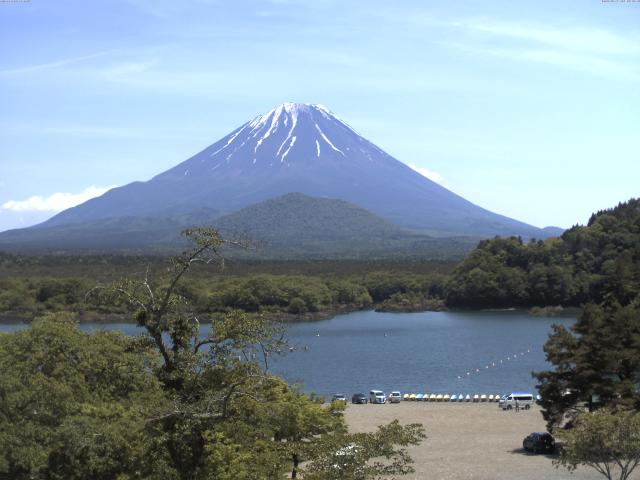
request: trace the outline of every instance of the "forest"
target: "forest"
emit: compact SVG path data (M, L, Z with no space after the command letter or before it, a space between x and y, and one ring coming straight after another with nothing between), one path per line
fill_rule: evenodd
M259 357L283 348L280 324L271 318L311 319L341 311L369 308L392 310L550 306L579 306L583 309L571 331L557 325L543 348L553 369L535 373L549 430L564 440L566 446L556 461L570 468L582 464L608 467L622 458L625 472L631 473L640 448L639 438L629 447L610 441L637 424L640 407L640 325L638 321L640 293L640 201L633 200L593 215L586 226L575 226L558 238L542 241L502 238L484 241L460 264L440 261L231 262L223 265L215 248L225 242L212 228L185 232L193 241L193 249L173 258L109 256L73 257L40 257L0 256L0 310L10 322L12 315L32 322L32 328L0 336L0 428L0 479L194 479L198 478L241 479L261 478L366 479L412 472L406 447L419 444L425 437L423 425L392 422L371 433L348 433L342 413L344 406L307 396L264 369ZM117 332L81 333L77 321L108 320L114 316L137 323L148 335L131 338ZM604 455L592 456L593 442L585 445L583 431L594 429L610 447ZM203 339L198 316L205 313L211 322ZM212 255L206 262L195 262L208 253Z
M579 307L588 302L602 302L607 294L626 302L640 294L640 200L632 199L613 208L594 213L586 226L575 226L556 239L525 241L518 237L485 239L461 262L438 260L369 260L250 261L237 259L210 265L196 266L188 280L180 284L180 292L201 314L218 314L234 310L271 315L285 320L325 318L336 313L373 308L392 311L410 311L473 308ZM122 304L87 295L95 286L126 276L139 277L147 272L161 272L165 261L163 257L114 255L72 256L24 256L1 254L0 259L0 311L4 320L29 319L42 313L64 311L79 314L81 320L96 321L126 314Z
M562 236L544 241L533 241L525 242L519 238L497 238L480 242L477 248L453 270L446 283L446 303L448 307L476 308L541 307L558 305L578 307L588 302L600 303L609 295L613 295L625 305L640 293L640 200L632 199L613 208L594 213L586 226L576 226L564 232Z
M341 312L372 308L425 310L442 304L445 280L455 263L448 261L419 261L403 262L381 261L370 262L351 260L339 261L279 262L251 262L239 260L225 262L224 266L219 264L194 266L192 275L180 284L180 294L202 314L225 313L234 310L272 315L284 320L321 318ZM63 311L79 314L81 321L108 321L118 315L127 321L124 306L116 301L106 301L88 293L97 286L115 281L125 276L139 277L147 272L161 273L165 267L161 257L92 256L82 257L24 257L5 254L0 257L0 313L5 321L28 320L42 313Z

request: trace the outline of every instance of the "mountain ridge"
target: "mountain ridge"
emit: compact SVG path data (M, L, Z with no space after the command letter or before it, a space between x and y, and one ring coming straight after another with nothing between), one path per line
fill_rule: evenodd
M310 197L299 193L291 193L252 205L231 214L216 218L207 215L212 213L202 209L199 215L168 218L134 217L106 218L80 224L42 226L38 237L29 236L24 230L13 230L0 237L0 249L16 252L69 254L74 253L97 253L107 251L167 254L185 246L185 240L178 234L181 230L199 225L208 225L218 229L224 238L247 244L247 249L224 249L224 257L235 257L269 259L386 258L390 257L447 259L461 258L473 248L480 239L471 237L439 239L415 233L401 228L353 204L341 200Z
M66 210L39 225L24 230L25 235L35 235L50 227L68 228L75 233L79 224L88 226L113 218L152 218L159 219L186 218L207 220L223 217L255 204L294 192L317 198L339 199L355 205L403 229L439 237L483 237L519 235L525 238L544 238L557 235L558 231L538 228L479 207L423 176L361 136L350 126L321 105L285 103L245 123L222 138L186 160L144 182L135 182L113 189L98 197ZM5 239L16 234L0 234Z

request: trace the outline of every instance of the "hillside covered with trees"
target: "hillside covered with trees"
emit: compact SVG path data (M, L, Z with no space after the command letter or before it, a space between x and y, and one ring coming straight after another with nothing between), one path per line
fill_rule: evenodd
M495 308L544 306L557 305L577 307L587 302L601 303L607 295L613 295L623 303L628 303L640 293L640 199L632 199L611 209L600 211L592 215L586 226L576 226L566 231L561 237L540 241L523 242L519 237L499 238L482 241L474 251L454 269L447 283L446 302L449 307L478 308Z

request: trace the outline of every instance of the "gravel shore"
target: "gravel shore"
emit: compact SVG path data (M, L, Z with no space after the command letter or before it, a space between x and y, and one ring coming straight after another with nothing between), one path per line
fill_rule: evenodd
M522 439L533 431L545 431L545 424L538 406L526 411L503 411L494 403L431 403L404 401L398 404L374 405L348 405L344 416L351 432L375 431L376 426L398 419L402 424L413 423L423 423L428 438L421 445L408 449L415 462L415 473L402 478L410 479L447 480L501 480L505 479L536 480L565 479L570 480L587 480L604 478L592 469L580 468L572 474L562 467L556 468L552 465L553 455L531 455L522 449Z

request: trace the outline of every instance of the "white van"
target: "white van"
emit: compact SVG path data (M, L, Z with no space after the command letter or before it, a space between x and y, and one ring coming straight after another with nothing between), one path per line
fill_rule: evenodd
M502 396L502 397L499 401L499 407L505 410L510 410L516 406L516 400L518 404L518 407L526 410L530 409L534 402L534 396L530 393L515 392L510 394Z
M387 398L384 392L379 390L371 390L369 393L369 401L370 403L379 404L385 404L387 400Z

